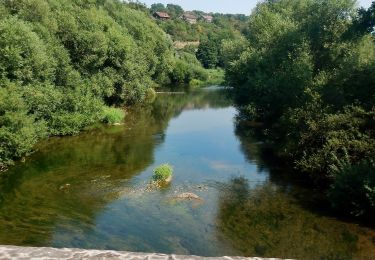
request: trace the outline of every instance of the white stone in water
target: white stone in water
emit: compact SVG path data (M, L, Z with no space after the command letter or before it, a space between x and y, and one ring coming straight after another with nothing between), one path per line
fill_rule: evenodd
M201 200L201 198L197 195L193 193L181 193L183 194L179 194L177 197L177 198L182 199L190 199Z

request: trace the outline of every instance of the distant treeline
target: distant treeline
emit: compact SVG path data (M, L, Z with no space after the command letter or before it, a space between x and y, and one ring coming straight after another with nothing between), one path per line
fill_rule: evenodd
M267 129L264 134L278 146L277 153L287 161L292 161L298 171L307 174L318 184L329 183L329 188L327 194L334 208L359 216L374 216L375 211L375 45L373 33L375 22L375 1L369 9L358 9L354 0L267 0L257 5L250 18L245 41L228 45L225 54L228 58L226 69L226 78L230 85L234 87L234 96L240 110L242 119L263 122Z

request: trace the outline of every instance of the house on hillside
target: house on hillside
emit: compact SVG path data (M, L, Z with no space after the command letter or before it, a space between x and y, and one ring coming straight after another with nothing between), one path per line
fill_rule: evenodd
M191 13L184 13L182 17L182 19L191 24L196 24L197 22L197 17Z
M211 23L213 20L213 16L209 15L202 15L203 20L206 22Z
M154 17L157 19L165 21L163 20L169 20L170 18L169 14L164 12L154 12L153 17Z

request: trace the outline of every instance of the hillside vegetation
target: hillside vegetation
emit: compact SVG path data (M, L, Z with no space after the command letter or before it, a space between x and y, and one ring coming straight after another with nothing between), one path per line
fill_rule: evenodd
M141 12L129 8L115 0L102 1L80 0L73 1L67 0L22 0L18 1L2 0L0 5L0 167L4 168L11 163L13 159L27 154L38 140L47 136L73 134L77 133L83 128L102 119L107 106L119 106L142 101L147 89L167 78L174 61L170 43L161 29Z
M251 15L245 41L240 45L228 45L226 77L230 85L234 87L234 95L243 119L264 122L267 130L263 133L278 146L277 153L287 161L292 161L295 168L300 172L307 174L318 184L326 183L330 185L328 196L335 208L359 216L374 216L375 210L375 51L374 37L371 33L375 24L375 2L369 10L358 9L354 0L282 0L274 1L268 0L258 5Z
M206 70L197 58L196 49L189 46L177 51L172 45L177 36L166 28L167 24L160 23L151 17L153 11L138 3L124 3L118 0L0 0L0 170L12 164L14 159L20 158L28 154L40 139L54 135L68 135L75 134L95 122L117 123L123 119L124 114L118 107L128 106L145 100L149 89L165 85L176 86L182 84L197 86L222 83L223 77L223 70ZM217 34L228 30L222 26L206 25L214 27ZM211 31L200 31L198 40L204 37L208 38ZM189 26L186 22L174 20L176 24L172 26L178 31L178 24ZM225 34L217 42L218 46L224 38L232 36ZM209 68L216 68L220 64L215 64ZM220 55L217 48L214 55ZM170 21L169 26L174 22Z
M198 10L187 12L179 5L169 4L165 6L159 3L152 5L149 11L151 15L155 12L164 12L170 15L171 19L164 21L159 20L157 21L159 25L167 34L171 36L172 40L176 42L200 42L198 49L193 46L186 46L185 51L194 54L205 68L212 69L219 67L223 67L224 63L223 56L223 43L231 41L238 41L243 39L243 33L246 32L247 28L248 17L242 14L228 14L212 13L208 14ZM183 15L187 13L196 18L197 22L193 24L187 22L183 19ZM208 22L203 17L208 15L212 17L212 21Z

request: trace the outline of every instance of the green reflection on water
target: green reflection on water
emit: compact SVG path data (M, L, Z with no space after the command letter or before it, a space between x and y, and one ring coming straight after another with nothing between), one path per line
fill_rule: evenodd
M358 243L365 238L359 236L370 234L362 231L353 225L347 225L336 220L317 215L302 208L294 198L290 195L288 190L284 190L274 184L266 184L254 188L250 188L246 179L236 178L223 186L219 205L219 234L230 240L232 244L246 255L269 256L275 256L284 258L291 257L301 259L352 259L357 253L364 254L368 257L373 254L374 246L369 239L363 249L368 252L359 252Z
M281 257L291 257L305 259L346 259L375 255L374 230L343 222L316 210L316 202L310 191L292 183L286 178L281 178L283 171L271 166L272 156L261 151L262 145L241 131L234 132L233 119L236 111L230 106L230 102L221 91L210 90L180 95L159 95L153 103L132 109L124 126L102 127L73 137L53 138L39 145L36 153L24 163L19 163L9 171L0 183L0 244L94 248L202 255L206 256L235 255ZM148 181L154 166L163 162L171 162L175 167L175 177L171 185L160 190L149 188ZM181 201L175 197L182 192L193 192L201 197L202 201Z

